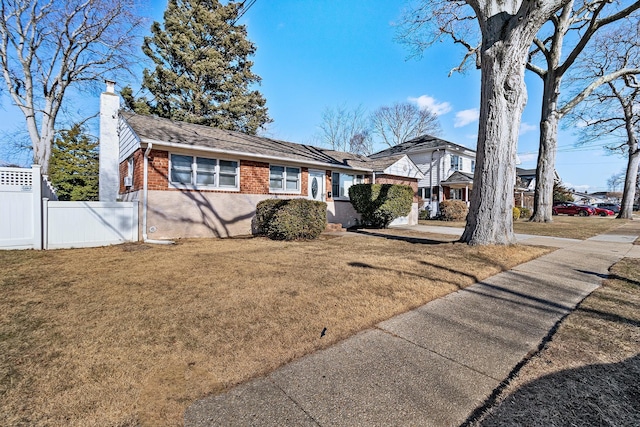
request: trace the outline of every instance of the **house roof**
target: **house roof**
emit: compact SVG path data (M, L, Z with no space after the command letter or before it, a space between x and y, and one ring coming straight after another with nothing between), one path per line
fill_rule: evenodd
M276 157L299 161L311 161L325 163L332 165L369 169L365 164L367 160L364 156L278 140L200 125L166 119L153 116L141 115L129 112L121 112L120 114L143 142L166 143L180 144L184 146L213 148L223 151L230 151L242 153Z
M475 151L466 147L429 135L423 135L421 136L410 140L373 154L369 157L374 158L385 157L390 155L403 154L407 154L415 152L440 148L448 148L461 149L475 152Z
M464 183L465 184L473 184L473 174L468 173L459 171L456 171L450 175L446 180L442 181L442 184L454 184L452 183L460 184Z
M419 171L416 165L404 154L390 155L374 159L365 156L279 140L210 127L151 116L137 114L130 112L120 112L120 114L142 142L185 148L204 148L222 152L233 153L237 155L254 156L285 160L310 164L323 164L329 167L353 169L361 171L374 172L383 172L405 157Z

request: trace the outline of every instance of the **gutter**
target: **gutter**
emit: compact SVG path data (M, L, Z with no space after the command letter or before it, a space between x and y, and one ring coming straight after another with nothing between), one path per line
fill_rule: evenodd
M148 143L147 147L144 153L143 181L143 212L142 227L143 243L170 245L176 243L170 240L154 240L148 239L147 228L147 221L148 199L148 165L149 159L148 157L153 145L152 143Z

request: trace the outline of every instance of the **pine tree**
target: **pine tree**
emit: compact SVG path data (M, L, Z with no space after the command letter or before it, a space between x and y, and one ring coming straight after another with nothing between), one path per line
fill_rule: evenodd
M216 0L169 0L167 9L164 14L164 26L155 21L151 28L152 36L144 39L143 52L156 63L153 71L145 69L143 75L143 87L154 98L150 101L136 100L131 96L124 101L133 110L141 113L150 112L158 116L252 134L271 120L268 116L265 100L259 91L250 89L262 80L250 70L254 63L247 59L255 53L256 47L247 38L246 27L235 24L242 4L231 2L223 6Z
M56 191L58 198L65 201L71 200L94 201L98 199L99 156L98 151L98 142L91 139L80 125L75 125L69 130L61 131L59 136L55 140L50 161L49 177Z

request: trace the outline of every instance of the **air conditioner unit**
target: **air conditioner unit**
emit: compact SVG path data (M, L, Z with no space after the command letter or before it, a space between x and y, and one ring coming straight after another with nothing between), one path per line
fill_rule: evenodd
M131 187L132 185L132 177L130 176L125 176L124 179L124 186L127 187Z

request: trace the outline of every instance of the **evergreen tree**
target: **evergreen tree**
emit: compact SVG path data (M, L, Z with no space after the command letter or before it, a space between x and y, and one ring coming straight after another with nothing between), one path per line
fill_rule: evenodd
M167 118L253 134L272 119L268 117L265 98L256 90L251 90L252 86L260 82L261 78L251 71L253 62L247 59L255 53L255 46L247 38L246 27L235 24L242 3L231 2L223 6L217 0L169 0L167 9L164 14L164 26L155 21L151 28L152 36L144 39L143 52L156 63L153 71L145 69L143 75L143 86L153 97L152 101L134 99L129 88L125 88L125 101L128 107L142 114L147 112Z
M69 130L61 131L54 143L50 161L49 177L55 189L59 200L68 201L94 201L98 199L99 158L97 141L93 141L80 125L75 125Z
M572 202L574 201L573 194L570 190L566 188L563 184L558 182L554 182L553 191L553 199L554 203Z

